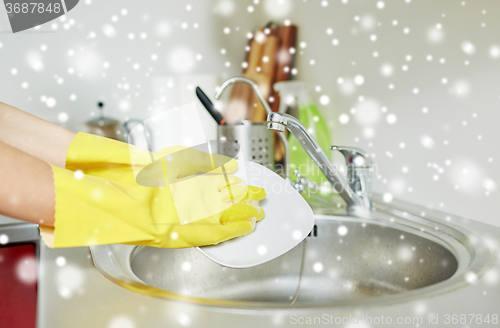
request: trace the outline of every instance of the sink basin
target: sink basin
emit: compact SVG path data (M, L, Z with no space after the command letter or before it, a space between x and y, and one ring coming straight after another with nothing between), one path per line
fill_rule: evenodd
M247 310L252 309L323 308L392 304L425 298L449 292L466 286L478 279L493 265L495 260L492 249L480 236L462 226L435 220L393 208L376 205L369 218L360 218L330 215L315 215L315 229L304 241L286 254L262 265L246 269L234 269L222 267L207 258L195 249L165 249L124 245L90 246L93 262L97 269L110 280L130 290L146 295L207 306Z
M315 232L302 243L291 251L276 259L256 267L245 269L234 269L222 267L207 258L195 249L170 250L147 247L138 249L132 254L131 268L138 278L153 287L185 295L203 298L278 303L326 303L400 293L432 285L448 279L457 271L458 263L452 252L435 241L390 227L364 222L358 219L348 220L339 220L317 219Z

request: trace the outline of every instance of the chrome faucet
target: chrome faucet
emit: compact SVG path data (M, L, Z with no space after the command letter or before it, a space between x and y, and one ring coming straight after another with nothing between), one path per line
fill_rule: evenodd
M349 183L344 179L326 154L300 121L291 115L272 112L268 114L268 129L280 132L284 132L286 128L292 133L315 163L347 204L348 211L355 212L362 210L370 209L371 205L371 181L368 176L364 176L368 171L362 174L357 166L358 162L360 167L367 167L371 165L371 161L367 155L362 151L354 148L338 147L332 147L331 149L340 151L344 156L348 165L348 179Z
M229 86L234 83L241 82L249 85L253 90L257 96L260 102L266 111L269 116L272 112L272 111L259 88L256 83L251 80L247 78L237 76L229 79L224 82L218 91L214 96L215 100L219 100L224 90ZM284 176L286 180L290 180L289 165L289 156L290 156L289 152L288 143L286 137L281 133L277 133L282 142L284 147Z

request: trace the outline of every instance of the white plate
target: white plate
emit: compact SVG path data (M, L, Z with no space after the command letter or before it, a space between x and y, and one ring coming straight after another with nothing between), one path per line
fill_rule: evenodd
M242 164L239 160L240 165L234 175L244 179L248 184L266 189L267 195L265 199L260 201L260 205L265 211L265 217L257 223L254 231L247 235L212 246L196 247L208 258L221 265L233 268L246 268L258 265L276 258L290 250L301 242L313 228L314 220L312 209L300 194L287 182L274 172L261 165L246 161ZM246 179L244 172L246 168Z

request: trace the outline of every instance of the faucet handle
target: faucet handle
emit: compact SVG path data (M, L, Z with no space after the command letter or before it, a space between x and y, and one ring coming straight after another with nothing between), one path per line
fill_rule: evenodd
M372 166L373 162L368 153L361 149L353 147L349 147L331 146L330 149L332 150L336 150L342 153L348 166L351 165L355 167L361 167Z
M366 152L358 148L350 147L331 146L330 150L336 150L342 153L345 159L347 167L347 179L349 185L355 193L360 197L367 208L371 207L371 198L372 173L372 160Z

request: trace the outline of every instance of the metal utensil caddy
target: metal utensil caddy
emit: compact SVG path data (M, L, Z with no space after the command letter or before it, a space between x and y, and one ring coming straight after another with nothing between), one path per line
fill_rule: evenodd
M233 124L219 125L217 128L217 134L219 153L226 154L237 153L236 159L243 159L249 161L253 161L265 166L274 171L274 135L273 131L267 129L267 122L257 123L245 121L241 124Z

